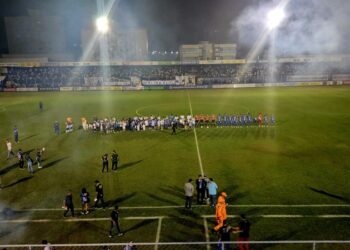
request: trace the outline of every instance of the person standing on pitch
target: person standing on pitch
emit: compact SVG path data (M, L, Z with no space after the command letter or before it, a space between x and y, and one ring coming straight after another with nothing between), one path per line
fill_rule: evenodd
M119 160L119 156L114 149L111 156L112 166L112 170L115 171L117 170Z
M103 155L102 158L102 172L103 174L105 167L107 172L108 172L108 155L107 153Z
M189 179L187 183L186 182L184 186L185 198L185 208L190 209L192 209L192 200L194 188L191 182L192 182L192 179Z
M97 180L96 179L95 184L96 196L94 200L95 201L94 206L96 208L99 201L101 201L101 202L103 209L105 209L105 205L103 191L103 185Z
M238 244L239 248L239 250L248 250L249 248L248 244L249 238L250 227L250 223L244 214L241 214L240 216L240 220L237 227L234 228L235 232L238 232L239 234L238 240L240 243Z
M197 204L202 204L204 199L206 187L206 182L202 176L203 175L198 175L198 177L196 181L197 200Z
M59 135L60 133L60 129L58 121L55 121L54 126L54 131L56 135Z
M71 212L72 217L74 217L74 208L72 195L71 191L68 191L68 192L65 198L64 203L65 213L64 211L64 216L65 218L67 214L70 210Z
M42 111L43 111L43 102L41 100L39 103L39 110Z
M14 136L14 140L16 144L19 142L19 134L18 130L16 126L14 126L13 132Z
M218 186L217 185L213 180L213 178L209 178L209 181L207 185L208 192L210 200L210 205L213 207L215 207L216 203L216 198Z
M84 188L83 187L80 195L82 204L82 209L81 214L83 215L85 214L86 216L89 212L89 209L90 195L88 191L87 191L85 187Z
M173 121L172 124L172 131L171 135L176 135L176 131L177 125L175 121Z
M27 153L25 156L26 162L27 160L27 165L28 173L34 174L33 165L33 161L31 157L30 158L30 153Z
M226 221L227 217L227 213L226 209L227 205L226 200L227 194L224 192L222 192L218 199L218 201L216 205L216 220L217 224L214 228L215 231L217 231L224 225L224 221Z
M42 152L44 152L40 149L37 149L36 156L36 160L38 168L40 169L42 168L41 164Z
M7 159L11 158L10 157L10 156L14 156L14 154L12 150L12 144L9 140L9 139L6 140L7 154Z
M118 231L118 236L122 236L125 234L121 232L119 224L119 206L115 206L115 207L111 214L111 224L109 232L109 237L111 238L113 237L112 233L115 226L116 227Z
M24 157L23 153L21 149L20 148L17 154L18 159L19 163L19 168L22 170L24 170Z

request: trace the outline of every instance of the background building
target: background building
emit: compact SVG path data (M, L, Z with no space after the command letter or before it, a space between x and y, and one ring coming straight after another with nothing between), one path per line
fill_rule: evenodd
M122 61L148 60L148 38L146 30L142 29L118 29L117 25L113 23L108 33L104 34L97 34L94 27L89 27L88 29L84 29L81 34L81 38L83 54L83 60L88 61L99 61L102 54L107 53L108 59L112 61L117 61L124 60ZM99 44L102 42L105 44Z
M207 60L216 60L235 59L237 52L237 48L236 44L214 44L204 41L197 44L186 44L180 46L180 60L183 61Z

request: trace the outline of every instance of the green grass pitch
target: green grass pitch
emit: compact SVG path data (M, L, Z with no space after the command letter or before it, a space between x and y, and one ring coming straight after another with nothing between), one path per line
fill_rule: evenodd
M195 207L191 213L179 208L169 208L121 209L121 227L127 232L124 237L107 238L109 220L66 222L63 217L62 203L68 188L73 191L76 212L80 212L79 192L83 186L94 196L94 180L99 179L104 185L105 198L110 206L117 204L123 207L183 206L183 186L188 178L196 178L200 171L194 134L193 130L181 130L173 137L170 130L157 131L123 132L107 135L77 130L70 134L55 135L53 129L54 120L60 121L62 130L66 117L71 116L77 126L82 116L90 120L94 117L130 117L136 115L190 114L190 102L194 114L236 114L250 112L254 114L261 112L275 115L277 123L275 127L219 128L197 128L198 143L205 174L215 179L220 191L228 192L230 205L267 205L263 207L255 206L239 207L233 206L229 208L229 215L247 214L252 223L251 240L350 240L349 218L321 218L316 216L328 214L337 215L350 215L350 202L350 87L260 88L254 89L122 92L0 93L0 173L2 189L0 193L0 244L13 243L39 243L45 238L54 243L125 242L132 240L138 242L156 242L159 220L146 217L163 216L159 241L206 241L203 215L211 215L215 212L208 207ZM13 140L12 130L15 125L19 128L20 143L14 146L15 150L31 151L39 147L45 147L43 168L31 175L17 168L17 159L6 160L6 138ZM120 155L120 169L115 173L101 173L101 155L106 152L110 153L114 148ZM77 218L108 218L110 211L97 210L89 215ZM269 207L268 205L311 205L315 204L340 205L329 207ZM300 218L267 218L260 216L269 214L290 215L304 215ZM40 112L38 106L39 101L44 102L44 111ZM26 210L35 208L56 209L40 211ZM236 224L238 218L231 218L229 223ZM213 220L208 218L208 226L213 227ZM13 222L18 219L32 220L24 222ZM39 219L47 219L47 222L34 222ZM214 235L209 234L210 240L216 240Z

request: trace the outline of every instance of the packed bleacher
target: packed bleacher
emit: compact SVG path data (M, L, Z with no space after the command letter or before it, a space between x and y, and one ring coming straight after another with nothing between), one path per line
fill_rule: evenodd
M4 87L20 87L27 88L31 87L52 88L75 86L127 86L133 84L132 78L139 79L140 84L145 85L179 85L184 84L184 80L177 80L190 75L190 82L199 85L231 84L240 83L269 83L273 82L322 81L328 81L337 80L340 74L346 80L350 80L350 63L336 62L304 62L290 63L292 62L271 64L264 62L256 62L247 64L208 64L162 65L146 65L140 66L136 65L88 66L57 66L35 67L7 67L7 73L3 75L5 78L3 82Z

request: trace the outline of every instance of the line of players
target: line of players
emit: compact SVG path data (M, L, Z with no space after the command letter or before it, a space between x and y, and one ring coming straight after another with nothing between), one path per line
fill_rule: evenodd
M186 128L191 128L196 125L194 118L190 115L185 116L183 115L177 116L169 115L171 116L162 117L158 116L158 117L153 116L147 117L137 116L130 118L124 118L118 121L116 118L108 119L109 118L101 119L96 118L89 124L86 119L82 117L82 128L85 130L90 130L96 132L100 132L109 133L117 131L127 131L125 130L134 131L157 130L161 130L171 128L175 123L177 127Z
M217 127L234 126L240 127L247 126L271 126L275 125L275 118L273 114L269 116L266 114L259 113L257 117L253 117L249 112L248 114L234 115L195 115L194 117L190 115L184 116L186 115L174 116L172 115L164 117L157 116L159 117L152 116L148 117L136 116L135 117L118 120L116 118L108 119L109 118L101 119L96 118L90 123L87 122L86 118L82 118L82 128L85 130L92 130L90 131L109 133L117 131L144 131L149 129L154 130L161 130L170 128L175 125L178 128L190 129L195 126Z
M271 125L271 126L275 125L275 119L274 115L270 115L270 117L266 114L259 113L257 117L254 117L249 113L245 114L235 115L218 115L217 125L220 127L223 126L254 126L258 125L259 127L262 126L266 126Z

